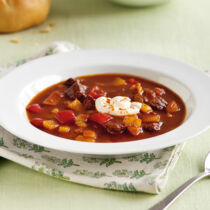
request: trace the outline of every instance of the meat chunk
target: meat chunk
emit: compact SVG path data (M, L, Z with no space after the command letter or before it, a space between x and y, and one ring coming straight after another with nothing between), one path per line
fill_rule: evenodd
M155 93L159 96L164 95L166 93L164 89L162 88L155 87L154 90Z
M125 132L126 130L126 128L124 124L122 123L117 122L113 120L111 120L107 122L104 126L104 127L108 133L113 134L121 134Z
M163 110L165 109L167 105L167 101L163 98L159 96L157 96L157 95L154 91L149 89L145 89L144 100L144 102L153 107L154 109L159 110Z
M160 130L162 125L163 125L163 122L160 122L156 123L143 123L143 129L146 131L152 132L159 131Z
M167 105L167 101L161 97L156 97L148 100L149 105L153 107L154 109L159 110L164 110L165 109Z
M72 78L68 78L70 79L66 80L63 84L69 87L73 85L76 81L76 79Z
M84 100L83 102L84 106L85 109L88 110L94 110L95 108L95 100L92 96L88 95Z
M89 95L86 94L87 87L84 85L79 82L81 81L71 78L64 82L64 86L65 85L69 87L66 91L67 96L72 100L78 99L79 101L83 102L85 109L90 110L94 110L95 108L95 102L94 98Z
M67 92L65 92L67 96L68 96L70 100L73 100L77 98L79 101L83 102L86 97L86 92L87 88L86 86L81 84L77 79L66 91Z

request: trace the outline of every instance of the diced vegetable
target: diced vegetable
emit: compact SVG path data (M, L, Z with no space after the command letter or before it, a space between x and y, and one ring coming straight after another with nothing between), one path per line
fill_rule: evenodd
M76 99L72 101L66 101L65 103L67 107L76 111L81 112L83 109L83 104L77 99Z
M143 93L143 89L140 83L137 83L136 86L137 91L140 95L141 94Z
M130 88L130 90L136 90L138 94L142 95L143 91L143 89L140 83L138 81L137 83L132 85Z
M59 112L59 109L57 108L53 108L51 112L55 114Z
M32 122L30 123L36 127L41 128L43 128L43 122L44 120L40 118L34 118L29 122Z
M140 119L136 119L135 121L134 119L134 124L132 124L136 127L141 127L142 120Z
M56 118L59 122L63 124L69 122L73 122L71 123L75 122L76 117L75 116L73 111L71 110L63 110L65 111L60 111L56 114Z
M105 92L101 90L98 86L94 86L91 90L89 94L91 96L95 99L99 98L100 97L105 95Z
M77 120L84 121L85 123L88 119L89 115L87 114L80 114L77 116Z
M139 135L142 131L142 128L138 127L128 127L128 131L133 135L135 136Z
M167 117L171 118L172 117L174 116L170 113L167 113Z
M76 140L83 141L87 140L86 139L83 135L78 135L76 138Z
M80 134L78 133L83 133L83 128L76 128L74 131L74 132Z
M154 122L159 122L160 120L160 115L156 114L148 114L146 115L142 115L141 120L142 118L142 121L147 123Z
M154 87L154 92L159 96L163 95L164 93L165 95L165 90L162 88L160 88L156 87L155 89Z
M36 114L40 114L43 110L43 108L38 104L32 104L30 105L26 108L28 112Z
M166 107L167 112L172 113L176 113L174 112L180 111L180 109L175 101L171 101L171 103L170 101Z
M76 117L76 121L75 124L80 127L87 127L87 126L86 122L89 116L88 114L80 114Z
M126 81L123 79L119 77L116 77L114 81L113 80L113 85L116 86L122 86L127 85Z
M98 113L90 115L89 120L94 121L102 125L106 123L107 122L113 118L109 115L109 114Z
M49 130L52 130L56 129L59 125L55 120L44 120L43 123L43 127Z
M87 124L85 122L81 121L76 121L75 124L79 127L87 127Z
M61 127L60 125L58 131L61 133L68 133L70 131L70 127L68 126L62 125Z
M62 93L58 91L55 91L51 93L43 102L43 104L48 105L57 105L63 96L63 94Z
M136 120L136 117L134 116L125 116L123 120L123 124L124 122L125 126L129 126L133 125L134 120Z
M95 131L89 130L84 130L83 135L84 137L96 139L96 135Z
M84 137L83 135L78 135L76 138L76 140L80 141L91 142L95 142L95 139L91 138Z
M137 127L141 127L141 124L142 120L137 118L136 116L125 116L123 120L123 121L125 125L125 126L130 127L128 126Z
M131 84L137 84L139 82L132 78L127 81Z
M136 84L133 84L132 87L131 85L129 89L131 90L135 90L136 88Z
M147 113L151 112L152 110L152 108L148 105L144 103L142 103L141 110L142 112Z

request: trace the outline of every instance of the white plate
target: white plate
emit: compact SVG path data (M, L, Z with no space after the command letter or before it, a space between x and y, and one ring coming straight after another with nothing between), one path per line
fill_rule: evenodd
M50 148L76 153L100 155L120 155L129 154L158 149L181 143L199 134L210 126L210 120L208 112L210 105L210 98L207 94L210 89L210 79L202 73L187 65L170 59L150 54L109 50L100 50L98 51L81 51L54 55L38 59L23 65L10 73L0 80L0 94L1 98L0 107L0 124L6 129L15 135L30 142ZM187 110L187 115L184 123L177 128L167 133L148 139L138 141L119 143L91 143L74 141L50 135L36 128L29 123L26 115L25 108L32 97L45 88L53 84L71 77L75 77L81 75L94 74L97 73L124 73L131 74L147 78L165 85L176 92L185 102Z

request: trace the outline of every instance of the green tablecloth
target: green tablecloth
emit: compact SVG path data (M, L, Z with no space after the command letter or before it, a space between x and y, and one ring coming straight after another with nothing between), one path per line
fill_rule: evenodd
M47 21L41 26L10 35L0 35L0 65L11 63L18 59L32 55L39 51L53 41L61 40L73 42L82 48L113 48L146 51L171 57L187 62L198 67L203 71L210 69L210 2L207 0L171 0L171 3L158 7L139 9L131 9L110 4L104 0L54 0L53 2L51 13ZM200 172L202 169L204 157L210 148L210 130L189 141L186 145L179 161L172 173L166 188L161 194L156 196L139 193L132 193L116 192L92 188L55 179L38 173L13 163L4 159L0 159L0 210L6 210L18 209L43 210L71 209L75 210L85 209L96 210L111 209L126 210L147 209L160 200L186 180ZM206 179L195 185L178 200L170 209L194 209L210 209L209 193L210 182ZM50 33L43 34L39 31L53 21L57 24ZM9 43L12 38L16 38L21 41L17 44ZM199 80L197 85L199 89ZM207 97L210 94L206 92Z

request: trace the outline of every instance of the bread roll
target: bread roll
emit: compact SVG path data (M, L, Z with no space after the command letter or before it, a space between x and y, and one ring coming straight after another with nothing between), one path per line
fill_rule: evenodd
M0 0L0 32L4 33L13 32L27 28L42 23L45 19L49 11L50 5L50 0Z

